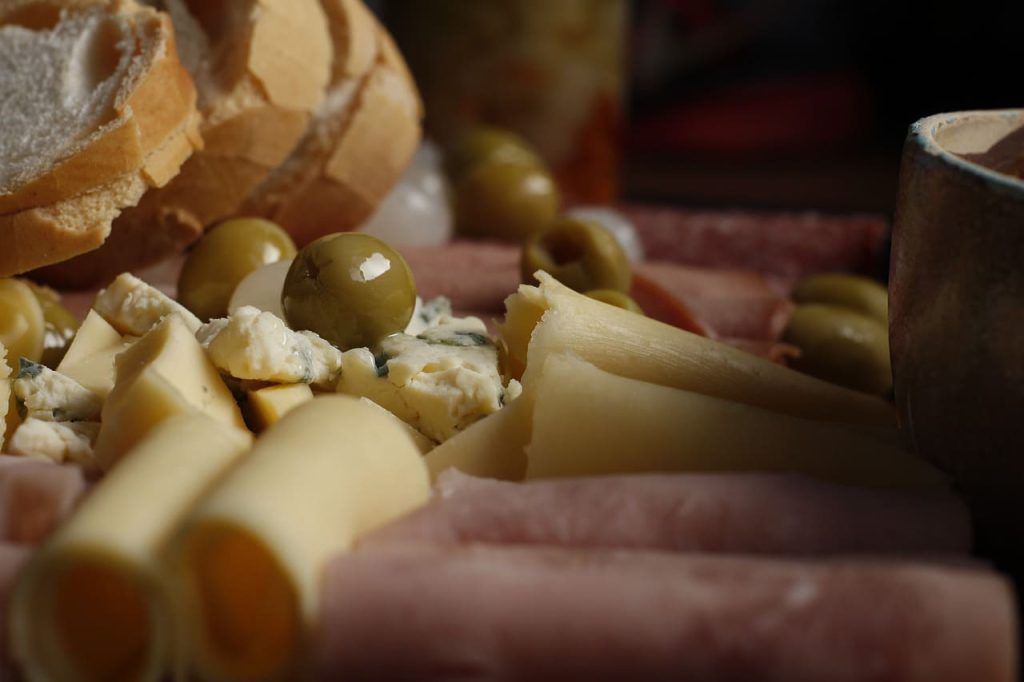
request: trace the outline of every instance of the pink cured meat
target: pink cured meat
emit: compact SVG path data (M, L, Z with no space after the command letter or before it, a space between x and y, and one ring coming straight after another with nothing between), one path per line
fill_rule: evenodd
M915 553L968 555L973 537L967 507L955 494L929 494L853 488L792 475L752 474L701 474L624 476L542 481L520 484L473 478L451 469L440 477L434 499L427 506L363 539L362 547L415 542L448 545L473 543L554 545L570 547L603 547L698 552L816 555L847 553Z
M664 262L649 262L636 267L636 275L645 279L685 305L709 337L716 338L733 338L766 341L778 341L792 313L793 304L779 291L780 287L757 272L686 267Z
M425 300L443 295L450 299L455 310L499 314L504 313L504 299L516 291L520 283L520 248L516 245L487 242L457 241L447 245L436 247L400 247L399 251L407 261L413 273L419 295Z
M7 608L8 600L18 574L30 556L32 550L24 546L0 543L0 613L7 614ZM15 679L10 668L10 657L6 648L8 640L6 629L8 619L4 616L0 621L0 680Z
M541 548L408 546L359 551L334 559L325 575L320 636L315 652L319 679L516 680L643 680L876 682L1011 682L1016 665L1014 608L1008 583L993 573L954 567L873 561L799 562L746 558Z
M86 490L86 482L80 468L8 456L0 456L0 543L26 544L33 545L42 542L73 509Z
M748 269L779 276L791 281L813 274L835 271L871 272L878 268L884 253L887 222L882 218L868 215L839 217L810 213L705 212L636 205L623 208L624 212L635 224L648 259L714 268Z

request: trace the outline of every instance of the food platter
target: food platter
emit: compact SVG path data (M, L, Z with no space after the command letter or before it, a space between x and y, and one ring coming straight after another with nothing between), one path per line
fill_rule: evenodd
M64 115L48 97L17 99L20 126L63 120L70 142L51 132L21 158L1 147L0 234L10 245L0 265L0 591L5 607L0 672L29 680L205 680L490 678L519 679L1012 680L1018 667L1017 616L1009 578L972 558L976 530L953 473L913 450L893 396L886 269L888 221L873 216L694 211L669 206L573 203L537 149L511 130L477 125L439 146L423 138L417 88L392 39L359 0L266 1L253 13L183 2L19 1L0 8L0 55L41 50L75 74L99 72L96 87L43 95L86 97L83 112L106 111L142 141L125 147L96 117ZM176 108L157 116L152 93L171 84ZM79 44L104 46L102 64L82 57ZM25 71L17 71L4 92L23 92ZM104 166L102 151L125 151Z

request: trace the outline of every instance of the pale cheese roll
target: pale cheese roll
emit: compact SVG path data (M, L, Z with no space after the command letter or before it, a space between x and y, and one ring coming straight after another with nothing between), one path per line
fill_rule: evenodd
M116 469L103 479L71 518L34 557L16 587L10 615L10 637L14 655L28 681L53 682L63 680L159 680L173 658L178 639L173 621L163 551L188 509L251 447L251 434L196 413L170 418L151 430Z
M317 621L321 574L329 558L350 548L360 535L424 503L429 497L429 477L416 444L394 418L349 396L321 396L298 406L266 431L244 462L190 515L175 548L174 564L184 613L183 628L194 673L203 680L246 680L305 679L299 664L305 659L311 631Z

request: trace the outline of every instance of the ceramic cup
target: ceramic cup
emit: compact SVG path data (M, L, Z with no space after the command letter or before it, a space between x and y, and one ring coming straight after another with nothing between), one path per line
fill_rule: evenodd
M998 556L1024 548L1024 178L1024 110L942 114L923 119L912 126L904 152L890 276L890 332L896 401L912 448L950 473L969 499L983 546Z

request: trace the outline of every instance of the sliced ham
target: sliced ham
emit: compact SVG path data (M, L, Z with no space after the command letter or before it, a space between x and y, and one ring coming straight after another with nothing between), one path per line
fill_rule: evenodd
M689 267L663 262L649 262L636 267L635 275L634 297L646 312L645 303L657 295L672 298L684 305L691 312L704 334L713 338L733 338L766 341L777 341L787 325L794 305L779 291L780 287L761 274L749 271L723 270ZM653 318L662 319L654 312L648 312Z
M27 544L38 544L70 513L86 489L86 482L80 468L9 456L0 456L0 543Z
M443 295L451 299L454 310L497 314L504 313L504 299L516 291L520 283L520 247L516 245L485 242L457 241L447 245L436 247L400 247L400 251L412 270L419 295L425 300Z
M0 619L0 680L16 679L10 669L10 657L7 648L8 639L6 630L8 618L6 617L8 600L18 574L31 554L31 548L25 546L5 543L0 542L0 614L4 614Z
M811 274L836 271L875 272L881 266L886 246L887 223L884 218L873 216L830 216L814 213L703 212L646 206L628 206L622 210L635 224L648 259L705 267L753 270L782 277L794 281Z
M988 572L961 568L872 561L796 562L760 559L538 548L434 547L420 545L363 550L335 559L325 573L321 626L315 654L319 679L516 680L642 680L878 682L1010 682L1015 679L1015 613L1007 582Z
M734 474L641 475L542 481L520 484L475 478L450 470L439 478L435 497L426 507L364 539L362 546L417 542L447 545L471 543L524 544L669 550L673 551L807 555L849 553L888 553L969 554L973 537L966 505L954 494L926 494L856 488L820 482L795 475Z

